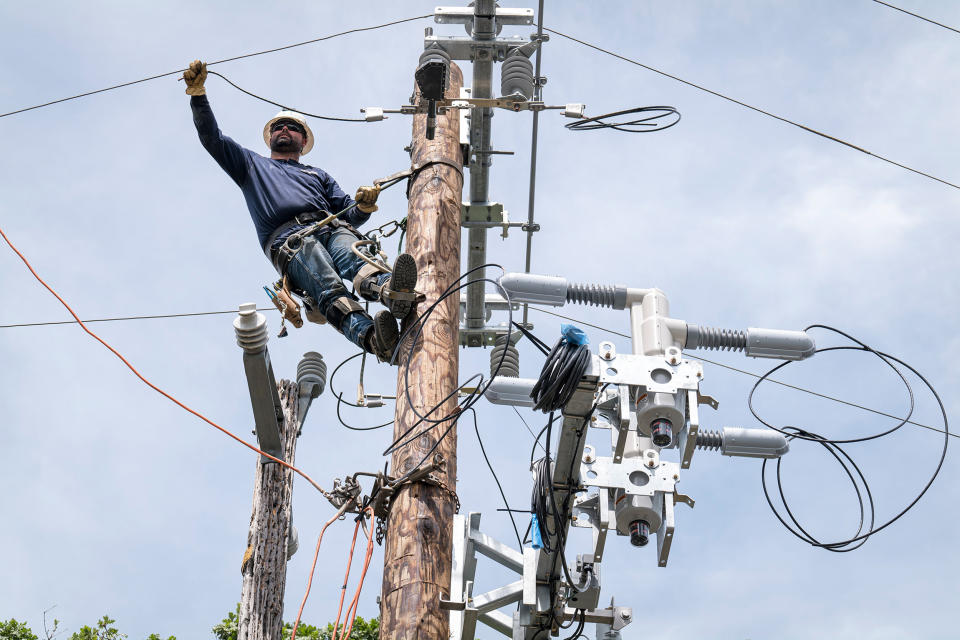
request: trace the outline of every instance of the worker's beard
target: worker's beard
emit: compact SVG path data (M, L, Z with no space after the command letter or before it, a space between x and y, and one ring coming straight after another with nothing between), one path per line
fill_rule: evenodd
M271 151L284 153L293 152L299 153L302 149L303 145L298 143L290 136L285 136L281 135L273 139L270 147Z

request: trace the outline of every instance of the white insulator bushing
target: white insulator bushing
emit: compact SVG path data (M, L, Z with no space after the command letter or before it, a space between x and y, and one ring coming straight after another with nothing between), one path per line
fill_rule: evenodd
M267 322L264 315L257 312L255 303L244 303L239 306L239 315L233 322L237 338L237 343L247 354L256 354L264 351L268 340Z
M505 289L509 297L510 302L517 303L547 304L553 306L563 306L567 301L567 294L568 284L567 279L562 277L512 272L503 275L499 280L500 285Z
M771 429L752 429L736 427L724 427L722 431L722 439L721 454L728 456L748 457L772 459L785 455L789 450L789 444L784 434Z
M745 352L748 357L779 358L789 360L802 360L814 355L816 349L815 340L804 331L748 328L746 334Z
M313 400L324 392L327 375L327 366L320 353L310 351L304 354L297 367L297 380L300 395L309 395Z
M286 559L289 560L297 551L299 547L299 537L297 528L293 525L291 521L288 537Z
M506 377L498 375L492 379L484 394L488 401L495 404L532 407L534 403L531 393L538 380L530 378Z

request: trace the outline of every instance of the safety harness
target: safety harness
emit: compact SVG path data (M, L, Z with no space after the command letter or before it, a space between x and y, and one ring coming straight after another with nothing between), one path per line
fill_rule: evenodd
M282 319L279 337L287 336L285 323L288 319L296 329L303 326L299 305L293 296L302 300L309 321L324 325L329 320L338 328L341 319L350 313L365 310L356 300L348 297L341 297L334 301L328 314L340 316L328 319L320 312L316 301L303 290L291 288L286 270L291 260L302 248L304 239L325 229L346 228L359 239L352 246L353 252L365 262L353 280L354 289L365 299L375 300L377 296L389 303L403 301L414 303L424 298L416 292L401 292L382 287L369 290L364 286L370 278L378 274L391 272L377 239L363 234L354 227L338 218L358 205L354 204L335 214L322 210L302 213L282 224L271 233L264 245L264 252L281 277L271 287L263 286L268 296L281 313ZM373 185L378 193L407 178L406 196L409 200L411 186L415 177L428 167L442 164L454 168L462 178L462 168L456 163L443 159L433 159L412 166L408 169L374 181ZM386 237L406 226L394 221L381 226L378 230L380 237ZM271 250L275 240L294 227L303 227L287 236L281 247ZM383 232L383 226L396 225L390 232ZM367 254L360 250L366 248Z

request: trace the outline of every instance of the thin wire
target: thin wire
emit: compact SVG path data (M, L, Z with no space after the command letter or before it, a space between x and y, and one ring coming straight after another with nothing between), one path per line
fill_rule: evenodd
M407 18L372 26L357 28L297 43L252 53L227 58L207 63L207 67L214 65L285 50L335 38L341 36L359 32L373 30L416 20L432 17L433 13L424 15ZM104 88L75 95L32 106L1 114L1 118L41 108L64 102L121 88L181 73L187 69L179 69L151 76L137 80L123 83Z
M219 77L236 89L249 96L285 110L291 110L316 119L331 121L348 122L366 122L366 118L346 118L320 115L307 112L303 110L273 101L253 93L237 85L233 82L223 75L215 71L208 71L208 75L214 75Z
M765 382L771 382L795 390L828 400L886 417L899 420L901 417L832 396L770 378L766 378ZM529 307L536 311L582 324L608 333L630 339L630 335L597 325L575 318L560 314L533 306ZM687 357L754 378L762 378L759 374L708 359L701 356L696 356L686 353ZM914 421L908 419L906 423L939 433L945 433L942 429ZM960 434L950 433L950 437L960 437Z
M135 316L105 318L78 320L41 322L0 325L0 329L23 327L50 326L55 325L77 324L79 321L88 324L102 322L154 319L162 319L213 315L232 314L236 314L238 310L226 310L224 311L217 311L186 313L153 315ZM276 307L265 307L263 308L257 308L256 311L277 311Z
M535 447L537 444L545 451L546 451L543 445L539 443L538 437L531 429L526 421L520 413L515 406L511 405L511 406L517 415L521 420L528 431L535 440Z
M79 324L83 330L117 357L139 379L146 385L181 408L190 413L239 443L266 458L277 463L301 476L317 490L327 498L331 495L326 491L307 474L289 463L273 456L234 434L197 411L191 408L147 379L117 350L87 327L63 298L39 276L25 256L17 249L0 228L0 235L26 266L30 272L67 310Z
M948 181L874 153L848 142L786 118L686 80L611 51L549 28L544 27L544 30L598 51L648 70L741 106L840 144L893 165L938 182L959 190L960 186Z
M469 410L473 415L474 428L481 451L483 457L494 479L502 498L515 533L519 548L522 550L523 544L511 508L500 481L486 452L478 425L476 410L472 406Z
M914 13L880 0L872 0L875 2L922 20L960 34L960 30L930 19L915 13Z
M536 185L536 174L538 139L539 110L533 111L532 126L531 157L528 203L528 228L526 240L525 261L525 273L529 273L531 267ZM539 0L538 7L538 21L537 38L541 45L537 47L534 80L534 96L536 100L540 100L542 96L542 88L540 80L543 40L543 22L544 0ZM525 326L528 321L528 305L524 303L522 321Z

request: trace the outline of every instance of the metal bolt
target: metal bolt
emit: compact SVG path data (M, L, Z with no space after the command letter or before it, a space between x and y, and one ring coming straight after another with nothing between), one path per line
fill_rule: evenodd
M655 466L655 461L651 459L648 463L648 466L652 468Z
M676 481L679 480L679 474L674 474L672 479Z
M627 620L631 619L632 616L630 611L623 611L621 614L622 619Z

